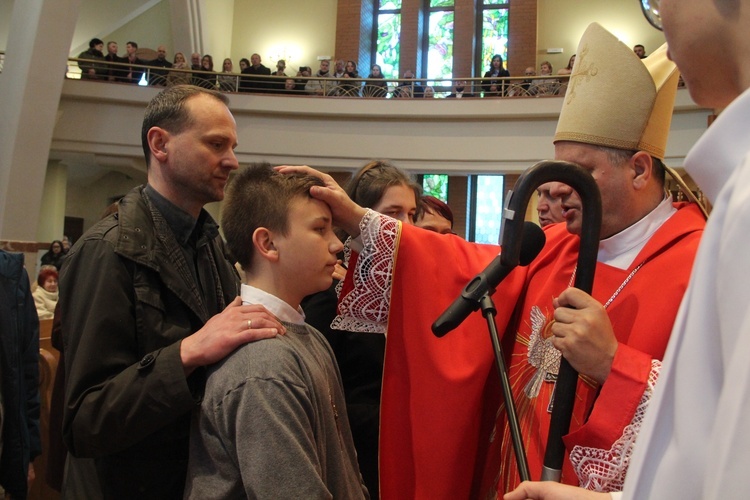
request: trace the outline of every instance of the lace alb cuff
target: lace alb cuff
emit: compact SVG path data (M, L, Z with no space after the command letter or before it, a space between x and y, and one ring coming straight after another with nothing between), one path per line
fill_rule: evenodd
M399 232L399 225L398 221L368 209L360 224L363 249L358 258L354 269L349 269L347 273L352 273L353 289L339 298L339 314L332 323L331 328L366 333L385 333L388 322L393 271L395 262L395 253Z
M661 364L659 360L652 359L648 382L632 420L630 424L625 427L621 436L608 450L578 446L574 446L570 454L570 459L576 472L581 487L592 491L605 492L622 491L623 486L637 436L640 430L644 416L652 398L654 388L660 372Z

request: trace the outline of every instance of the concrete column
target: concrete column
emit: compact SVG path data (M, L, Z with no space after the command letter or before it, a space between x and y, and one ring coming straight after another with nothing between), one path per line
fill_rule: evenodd
M198 52L203 54L203 39L201 31L201 12L202 2L199 0L169 0L170 14L170 19L172 30L172 41L176 51L184 51L189 63L190 54L186 52L189 48L190 52Z
M36 240L40 242L48 242L62 238L64 230L64 223L66 207L67 175L67 167L58 161L50 161L48 165L44 185L41 203L39 220L36 237Z
M201 0L200 20L203 54L212 54L214 61L214 70L221 73L223 59L232 55L232 42L234 18L234 0ZM239 72L239 61L234 61L235 71ZM271 67L268 60L264 65Z
M80 0L25 0L14 2L3 71L0 75L0 145L0 240L33 241L37 235L37 229L51 140L56 119L67 58L80 8Z

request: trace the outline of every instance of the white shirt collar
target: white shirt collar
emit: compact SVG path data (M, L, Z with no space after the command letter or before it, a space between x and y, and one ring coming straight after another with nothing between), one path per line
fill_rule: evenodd
M741 164L747 152L747 118L750 111L750 89L747 89L729 106L721 114L698 140L686 157L685 162L685 168L692 178L701 188L703 192L711 202L715 203L719 193L737 165Z
M643 248L652 236L661 226L670 217L677 211L669 198L665 197L657 207L640 220L629 227L610 237L600 241L598 256L598 261L620 269L628 269Z
M244 304L257 304L262 305L278 318L280 321L295 324L305 324L305 314L299 306L296 310L291 306L277 297L251 285L241 284L241 297Z

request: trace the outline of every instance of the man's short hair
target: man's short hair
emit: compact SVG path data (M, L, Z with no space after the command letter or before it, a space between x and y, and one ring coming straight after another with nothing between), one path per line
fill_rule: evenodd
M93 48L97 45L102 44L103 46L103 41L100 39L96 38L92 38L89 43L89 48Z
M142 126L142 145L147 165L149 167L151 154L147 134L152 127L160 127L173 134L178 134L193 124L192 118L185 107L185 103L191 98L200 94L205 94L213 97L225 105L229 106L229 100L223 93L191 85L176 85L163 90L150 101L146 109Z
M606 153L609 161L613 166L618 166L629 160L632 156L638 152L634 150L626 150L602 146L594 146ZM652 175L661 187L665 185L665 177L666 171L664 163L658 158L651 155L652 161Z
M130 45L135 48L138 49L138 44L136 42L132 41L128 41L126 44L126 45Z
M255 230L262 227L286 235L289 228L289 208L293 200L298 197L308 197L311 186L324 186L323 181L314 176L303 174L279 174L267 163L254 163L233 177L227 188L221 216L221 225L230 253L244 269L248 269L251 263L254 250L252 237Z

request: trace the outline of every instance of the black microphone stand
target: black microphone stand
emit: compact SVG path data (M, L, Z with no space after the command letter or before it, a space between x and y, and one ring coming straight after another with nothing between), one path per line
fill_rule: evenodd
M496 367L500 378L510 431L511 438L514 448L518 471L522 481L530 480L529 469L521 433L507 369L495 321L496 308L489 294L485 293L480 300L480 305L482 314L486 319L494 351Z
M531 167L521 175L507 198L503 216L504 222L503 227L501 260L506 266L515 267L519 261L526 208L536 188L543 183L555 181L565 183L577 191L581 199L583 220L577 272L574 286L590 294L593 284L601 223L601 200L598 188L591 174L574 163L560 161L542 161ZM554 405L541 480L560 480L565 449L562 437L568 432L574 403L578 374L563 357L561 363L554 395ZM521 480L530 480L528 466L504 357L494 321L494 305L490 302L485 312L485 301L483 297L482 302L483 313L488 321L498 370L502 384L508 421Z

